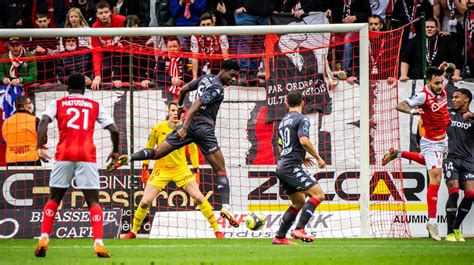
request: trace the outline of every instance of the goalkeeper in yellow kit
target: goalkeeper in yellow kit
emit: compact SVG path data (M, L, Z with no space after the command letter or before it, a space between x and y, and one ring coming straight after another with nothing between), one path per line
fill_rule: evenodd
M149 160L144 161L142 173L142 181L146 184L143 196L137 209L134 215L132 230L120 238L125 239L129 239L136 238L136 235L145 217L152 202L158 195L163 188L171 181L175 182L177 186L184 189L192 198L197 204L200 210L212 227L217 238L224 238L224 234L219 230L216 219L213 213L213 208L201 192L197 183L195 175L192 173L187 163L185 152L185 148L183 147L172 152L160 159L156 160L151 176L148 179L148 166ZM176 102L171 102L168 106L168 120L154 126L151 132L146 148L153 148L161 143L181 122L178 116L178 106ZM193 142L188 147L194 169L198 171L199 165L197 147Z

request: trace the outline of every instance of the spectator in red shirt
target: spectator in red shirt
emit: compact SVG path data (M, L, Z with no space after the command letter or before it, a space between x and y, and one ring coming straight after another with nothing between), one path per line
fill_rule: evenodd
M109 82L112 77L112 67L114 72L113 82L115 87L121 87L123 83L119 80L120 74L120 58L110 52L103 52L95 50L93 53L93 68L95 77L92 83L91 88L94 90L98 90L101 83L103 81ZM109 2L101 1L96 6L96 15L97 19L92 28L124 27L125 16L112 14L111 12ZM117 45L122 37L116 36L114 37L92 37L92 47L97 48L103 46L110 46ZM103 76L105 80L101 80Z

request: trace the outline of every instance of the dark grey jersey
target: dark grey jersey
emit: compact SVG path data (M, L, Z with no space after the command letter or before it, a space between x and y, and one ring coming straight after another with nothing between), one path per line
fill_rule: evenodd
M195 99L201 98L203 105L199 109L194 118L197 120L207 121L213 125L215 125L216 118L221 104L224 99L224 89L223 85L220 80L217 76L210 74L201 77L189 83L190 90L197 90Z
M304 160L306 154L305 150L301 144L299 139L304 136L309 137L310 126L310 122L308 118L302 114L298 112L288 112L281 121L278 130L279 138L279 142L282 147L282 152L281 152L277 167L278 169L283 170L295 167L301 165Z
M456 158L460 159L474 163L474 122L473 120L466 122L463 121L463 113L452 111L450 111L451 125L447 128L448 142L448 158Z

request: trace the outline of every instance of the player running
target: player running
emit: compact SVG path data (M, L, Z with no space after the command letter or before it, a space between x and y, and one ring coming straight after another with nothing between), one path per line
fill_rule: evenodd
M68 79L68 89L69 95L60 99L52 101L44 113L38 127L38 147L42 146L47 132L48 124L57 118L59 133L59 140L55 156L56 161L52 170L49 183L50 191L50 197L44 208L40 239L35 252L36 257L45 257L48 246L49 236L51 234L57 209L70 185L73 178L75 178L76 187L82 191L90 211L90 219L93 233L95 254L99 257L106 258L111 257L103 243L103 212L99 202L99 193L100 185L98 168L96 162L96 148L93 141L95 121L99 122L103 128L110 131L113 149L108 158L114 160L118 159L119 134L112 118L99 103L84 96L85 88L85 77L81 74L72 74ZM42 148L38 148L39 158L51 159Z
M178 117L180 117L183 111L183 104L186 94L191 91L197 90L195 99L191 107L183 124L177 127L159 146L154 149L143 149L130 155L124 155L120 157L118 162L109 165L108 170L112 171L133 161L155 159L159 159L167 155L171 152L193 142L197 144L207 160L217 174L216 182L218 191L221 195L222 208L220 212L221 216L227 219L232 226L238 227L239 223L232 215L230 211L230 188L225 166L225 161L222 153L219 147L217 139L215 135L215 126L218 112L221 104L224 99L224 86L227 86L236 81L239 71L239 66L237 62L232 60L225 60L218 75L205 75L193 81L181 88L178 100Z
M414 115L421 115L426 134L420 139L420 147L422 155L425 157L429 178L430 178L427 195L428 214L429 220L427 224L427 228L430 237L437 241L441 240L438 230L436 217L437 209L438 190L441 182L443 161L444 156L447 154L448 143L447 142L446 131L451 122L447 108L447 97L443 82L443 71L435 67L429 67L426 72L427 83L422 91L399 103L396 108L398 111Z
M444 173L449 194L449 197L446 204L447 224L447 241L464 241L460 227L465 217L469 212L474 199L474 129L473 114L469 110L469 105L472 100L472 93L466 89L462 88L454 91L452 100L453 108L450 113L451 121L451 125L447 130L449 151L447 157L444 161ZM420 154L412 152L401 152L392 148L384 157L388 162L399 157L410 159L414 157L416 162L425 165L425 158ZM457 203L459 196L460 182L464 191L464 197L458 208Z
M309 175L307 171L303 168L303 164L308 167L314 165L314 163L311 157L305 157L307 151L316 160L319 168L324 168L326 165L325 161L320 157L309 137L310 127L310 122L308 118L301 113L304 104L301 92L294 90L288 93L286 99L286 104L289 109L289 111L281 121L278 129L280 149L281 149L280 158L278 162L276 172L282 186L284 193L289 195L291 205L284 214L281 220L281 224L279 229L272 241L272 244L278 244L293 245L297 243L289 241L286 237L287 233L296 219L298 212L302 209L301 215L295 229L291 231L291 236L304 242L312 242L314 239L306 234L304 228L311 218L316 208L324 199L324 193L321 187L313 176ZM307 196L309 196L309 200L305 202Z
M142 179L146 185L143 196L137 209L134 214L133 224L131 232L126 234L121 238L126 239L135 238L152 202L166 185L171 181L175 182L178 187L182 187L192 198L197 204L201 212L208 221L213 229L217 238L224 238L224 234L219 230L217 222L212 210L212 206L200 191L194 175L191 171L187 163L185 152L185 146L172 152L163 158L156 160L151 176L148 180L144 179L142 174ZM165 141L167 135L171 133L181 123L178 117L178 107L176 102L171 102L168 106L168 120L154 126L150 134L149 140L147 144L147 148L153 148L156 144L158 145ZM191 155L197 155L197 146L193 143L188 145Z

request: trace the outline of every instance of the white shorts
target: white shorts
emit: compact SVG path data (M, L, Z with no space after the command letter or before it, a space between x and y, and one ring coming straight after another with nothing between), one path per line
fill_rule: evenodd
M421 152L425 159L426 163L426 167L428 170L436 168L443 168L443 161L447 154L448 150L448 139L447 136L444 140L434 141L423 138L421 138L420 142L420 146Z
M83 162L61 161L56 161L50 177L49 186L57 188L69 188L74 177L75 179L75 185L78 189L95 190L100 190L99 175L98 168L96 163L90 162Z

